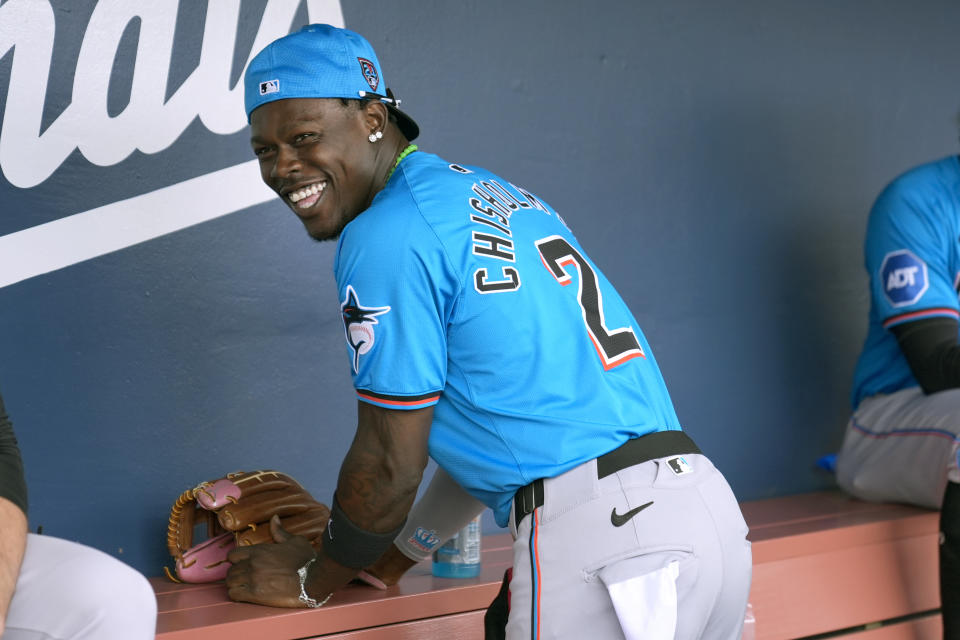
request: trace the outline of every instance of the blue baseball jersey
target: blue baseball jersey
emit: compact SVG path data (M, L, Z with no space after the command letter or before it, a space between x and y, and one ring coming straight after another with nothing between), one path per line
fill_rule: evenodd
M863 398L880 393L888 393L918 385L890 327L919 319L940 316L959 318L958 291L960 284L960 163L956 155L912 169L895 179L879 196L870 213L865 242L865 262L870 280L871 301L868 333L855 373L852 401L855 408Z
M493 509L498 523L505 527L515 490L540 477L553 477L619 446L627 439L656 431L681 429L652 352L630 311L554 210L531 193L483 169L452 164L436 156L418 151L405 158L368 208L347 225L340 236L334 268L339 291L347 348L355 387L360 400L396 410L435 406L429 444L430 456L470 493Z

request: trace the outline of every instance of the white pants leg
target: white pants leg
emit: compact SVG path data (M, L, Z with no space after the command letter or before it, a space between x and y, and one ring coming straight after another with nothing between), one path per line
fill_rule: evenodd
M8 615L3 640L145 640L154 638L156 626L156 597L149 583L143 575L111 556L91 547L49 536L28 534L26 551Z

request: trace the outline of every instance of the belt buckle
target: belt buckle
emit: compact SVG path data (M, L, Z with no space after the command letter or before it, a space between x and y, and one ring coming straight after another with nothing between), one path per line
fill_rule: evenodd
M531 513L539 506L543 504L543 483L542 479L538 479L522 487L515 493L514 502L514 517L515 525L519 526L520 521L527 515ZM538 493L540 494L539 503L538 502Z
M516 493L514 498L515 504L515 516L514 518L516 526L519 526L520 521L533 510L527 506L532 506L533 502L532 497L533 489L531 484L522 486Z

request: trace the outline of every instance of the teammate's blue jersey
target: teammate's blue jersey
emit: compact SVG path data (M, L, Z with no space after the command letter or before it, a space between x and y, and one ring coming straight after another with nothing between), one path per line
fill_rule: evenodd
M482 169L451 164L434 155L419 152L406 157L369 208L347 225L341 235L334 267L340 295L346 340L355 387L360 400L388 408L413 409L435 405L429 444L430 455L470 493L494 509L498 524L505 526L514 491L538 478L554 476L615 448L629 438L656 431L681 429L651 349L622 299L587 256L555 211L530 193Z
M863 398L880 393L888 393L918 385L890 328L899 324L934 316L959 317L958 290L960 283L960 163L955 155L936 162L920 166L896 178L879 196L870 213L865 244L865 261L870 280L871 303L868 334L855 373L852 400L855 408Z

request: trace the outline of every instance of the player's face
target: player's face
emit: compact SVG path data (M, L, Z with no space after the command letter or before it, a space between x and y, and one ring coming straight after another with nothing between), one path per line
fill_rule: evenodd
M348 223L369 205L374 195L377 144L371 144L367 137L374 128L368 120L366 110L343 106L340 100L302 98L277 100L259 107L251 113L251 144L259 161L262 180L279 195L301 220L310 236L318 240L335 239Z

